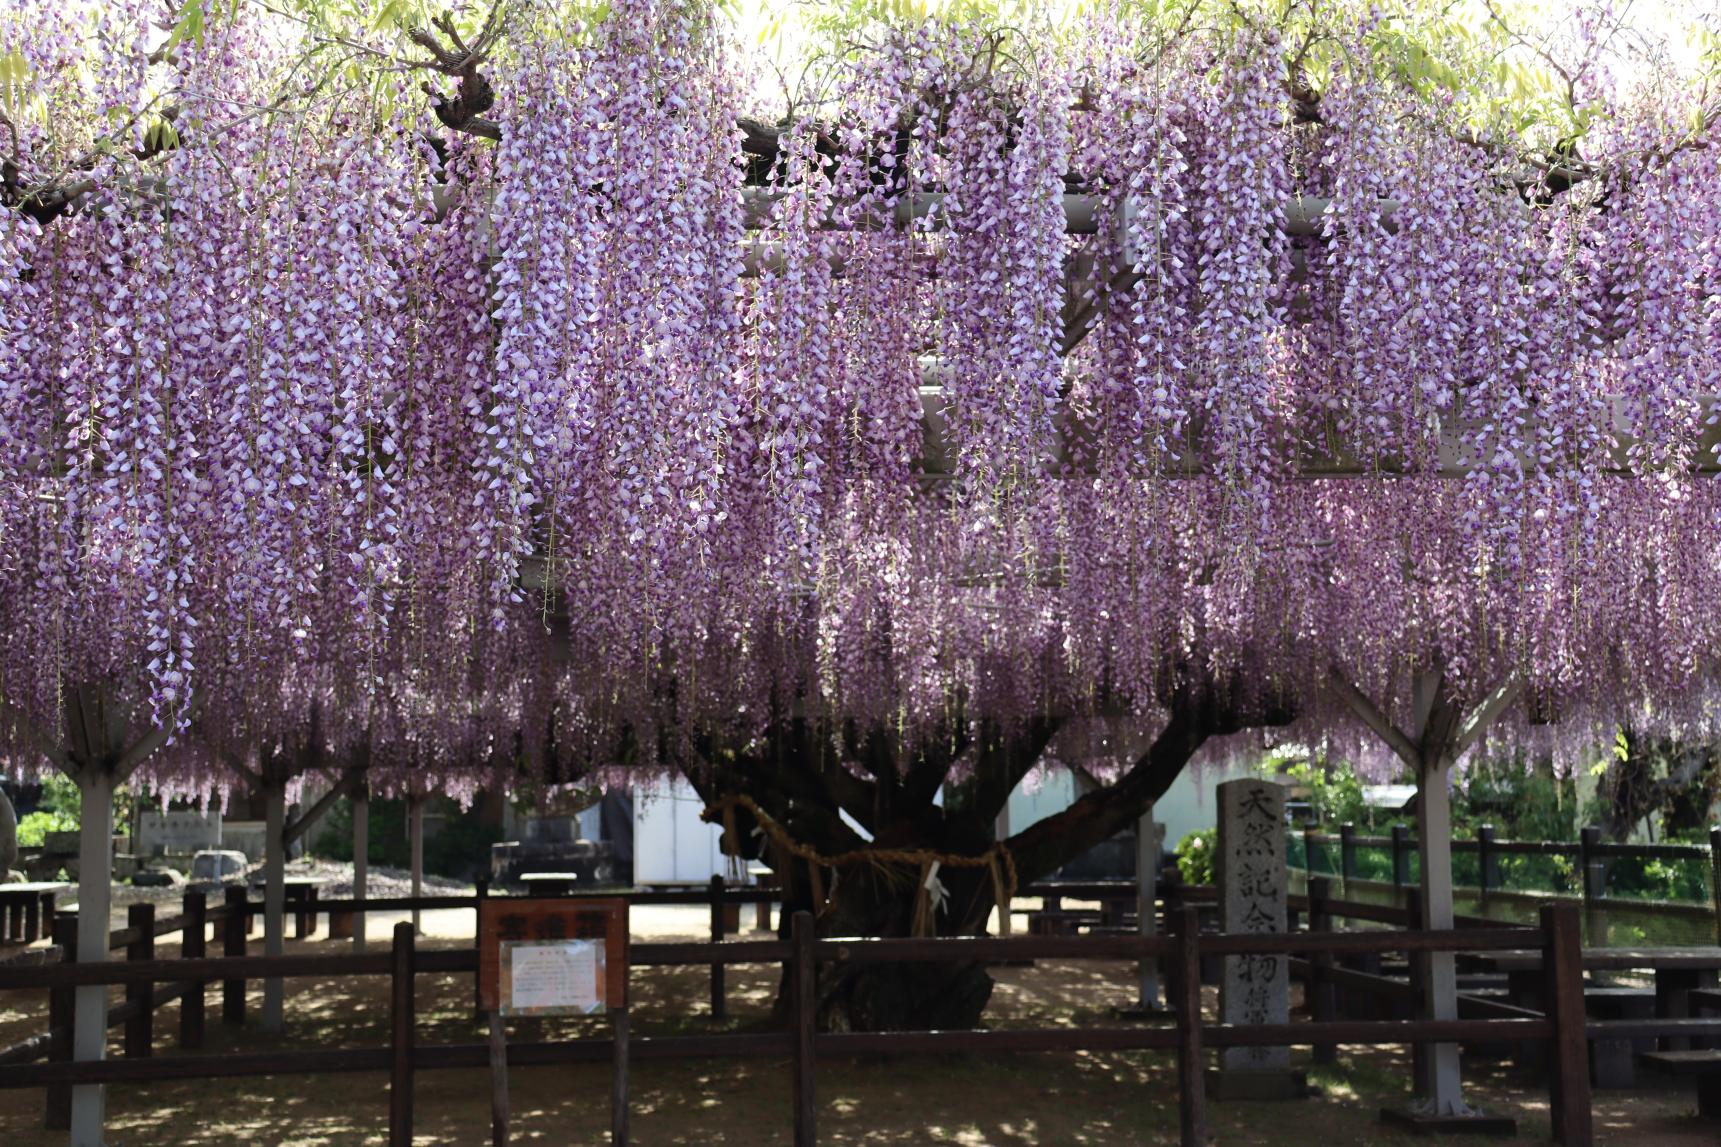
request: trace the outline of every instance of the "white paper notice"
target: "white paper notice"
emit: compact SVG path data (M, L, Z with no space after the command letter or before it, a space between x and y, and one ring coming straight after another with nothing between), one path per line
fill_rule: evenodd
M507 991L502 1002L504 1013L518 1015L593 1014L603 1010L601 979L604 969L602 941L574 940L563 941L513 942L504 945L508 963Z

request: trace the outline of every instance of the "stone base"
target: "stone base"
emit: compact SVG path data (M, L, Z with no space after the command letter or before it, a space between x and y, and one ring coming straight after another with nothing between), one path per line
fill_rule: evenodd
M1226 1070L1209 1068L1205 1074L1205 1089L1207 1097L1222 1101L1282 1101L1308 1098L1310 1093L1305 1072L1293 1070Z
M1498 1137L1514 1137L1518 1131L1515 1119L1507 1116L1479 1114L1469 1115L1434 1115L1419 1113L1409 1109L1383 1108L1380 1113L1381 1122L1412 1134L1428 1136L1441 1135L1480 1135Z

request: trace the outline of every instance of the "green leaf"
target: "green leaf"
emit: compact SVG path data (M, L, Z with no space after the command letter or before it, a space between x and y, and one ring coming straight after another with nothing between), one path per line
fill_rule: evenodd
M204 22L204 11L202 0L186 0L175 15L175 22L163 47L163 51L169 51L188 38L201 47L203 42Z

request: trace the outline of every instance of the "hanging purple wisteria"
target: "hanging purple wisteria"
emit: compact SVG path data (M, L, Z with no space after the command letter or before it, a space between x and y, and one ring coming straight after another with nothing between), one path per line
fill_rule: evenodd
M1583 161L1534 162L1371 60L1379 17L1334 13L1327 83L1313 94L1272 24L1160 26L1106 11L1059 35L980 22L855 25L786 118L753 116L750 62L708 3L626 0L595 9L522 2L481 43L440 48L429 71L459 88L428 105L411 76L429 41L347 41L260 5L209 4L192 32L146 1L80 2L0 15L5 163L0 235L0 742L27 768L61 724L68 690L107 688L138 718L202 746L158 771L167 783L314 728L324 748L364 746L400 783L528 766L561 778L622 763L662 763L699 730L760 731L790 711L912 732L1049 711L1152 710L1195 682L1293 698L1325 719L1321 683L1334 665L1383 697L1435 662L1465 697L1516 673L1544 718L1589 730L1644 708L1682 729L1714 722L1721 500L1712 481L1721 375L1721 184L1713 150L1693 148L1692 98L1666 80L1616 94L1598 79Z

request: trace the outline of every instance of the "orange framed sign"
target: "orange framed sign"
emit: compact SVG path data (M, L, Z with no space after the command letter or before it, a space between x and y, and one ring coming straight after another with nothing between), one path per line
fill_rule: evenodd
M479 992L481 1008L503 1015L595 1015L626 1006L628 906L622 899L528 899L497 897L479 902Z

